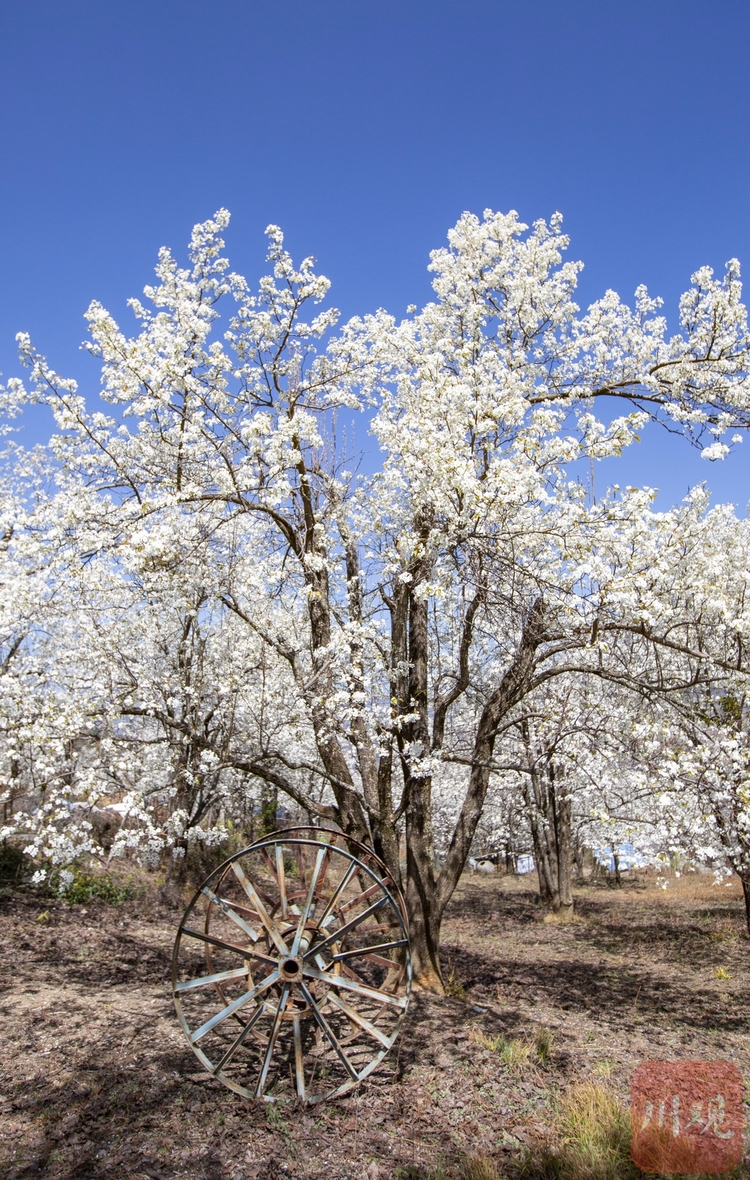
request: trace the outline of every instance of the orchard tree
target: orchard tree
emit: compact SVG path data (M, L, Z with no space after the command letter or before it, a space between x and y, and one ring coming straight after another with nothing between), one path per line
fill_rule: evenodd
M652 419L686 435L711 459L728 452L727 434L750 423L747 326L735 261L720 281L704 268L681 301L681 332L668 337L658 302L640 287L632 310L611 291L582 314L573 300L579 265L562 260L567 244L559 216L527 228L512 214L464 215L431 260L436 299L401 323L381 312L336 329L337 312L316 309L329 290L309 259L295 267L275 226L269 229L271 273L255 293L227 266L221 237L229 218L224 211L194 230L187 270L164 249L146 303L131 301L140 329L130 338L98 303L89 308L90 349L102 364L102 396L114 405L113 416L88 411L73 382L61 379L23 336L19 341L31 381L8 383L7 402L47 401L60 431L50 444L66 485L57 495L82 500L79 559L111 564L139 530L158 531L178 507L213 550L210 600L260 643L275 716L248 724L238 771L285 792L320 817L371 843L400 880L399 834L406 846L405 888L417 980L440 991L439 936L442 917L467 857L488 795L496 744L529 696L554 677L576 673L656 695L712 679L684 601L690 539L700 532L702 506L692 503L670 515L653 514L649 492L617 493L591 505L570 465L619 454ZM370 419L384 459L377 475L355 477L351 456L335 452L333 422L336 413ZM457 802L442 869L435 866L434 799L446 786ZM229 303L223 338L210 339L222 302ZM706 625L720 631L723 621L707 607Z
M680 693L660 711L650 728L650 739L661 755L659 805L662 840L668 850L713 865L719 877L726 873L738 874L743 886L748 930L750 935L750 687L745 658L750 642L750 527L747 520L738 520L729 508L719 508L708 514L702 547L694 555L694 584L711 587L715 602L714 609L721 612L730 642L717 645L717 634L701 627L702 595L689 595L689 605L696 615L696 625L703 633L704 650L720 672L709 684L695 685Z

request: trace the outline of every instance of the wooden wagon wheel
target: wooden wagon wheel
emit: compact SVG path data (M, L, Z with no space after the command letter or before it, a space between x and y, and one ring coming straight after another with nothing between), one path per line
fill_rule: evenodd
M404 906L396 885L381 861L369 849L337 832L316 828L291 828L269 834L227 860L207 878L188 906L179 928L173 953L173 991L178 1017L192 1049L208 1071L237 1093L270 1101L288 1098L314 1102L344 1094L371 1073L393 1045L404 1020L411 986L411 966Z

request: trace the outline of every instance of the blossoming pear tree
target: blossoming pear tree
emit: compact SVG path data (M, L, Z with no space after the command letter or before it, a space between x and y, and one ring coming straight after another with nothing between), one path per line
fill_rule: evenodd
M263 783L375 848L405 888L417 980L440 992L439 940L442 917L470 850L491 784L498 746L543 684L574 674L658 698L713 683L730 663L745 672L745 650L712 599L699 619L690 604L688 551L704 529L705 504L698 496L671 514L655 514L649 489L615 491L594 503L577 475L581 462L618 455L652 422L682 433L710 459L724 456L750 422L749 345L736 261L719 280L703 268L680 303L680 332L669 336L657 301L640 287L632 309L611 291L582 313L574 301L579 264L562 260L568 244L558 215L529 229L514 214L463 215L432 259L435 299L400 322L382 311L337 327L338 313L321 307L330 286L308 258L295 267L277 227L268 229L271 271L254 293L223 254L228 214L224 211L194 229L187 269L163 249L146 301L130 301L139 328L129 337L99 303L89 308L90 350L102 365L102 395L112 414L90 409L74 382L61 378L23 335L19 345L30 379L9 381L4 395L11 410L33 400L51 405L59 431L49 445L60 483L25 519L17 545L54 548L65 518L60 579L81 587L70 627L79 629L83 664L94 618L120 632L119 650L96 663L113 742L127 733L147 751L155 732L181 734L167 772L182 830L195 813L196 781ZM376 474L356 474L356 457L337 444L341 419L369 422L383 461ZM190 711L182 650L200 632L218 653L205 670L200 708ZM138 553L177 571L179 607L170 605L165 582L156 608ZM456 799L441 868L435 861L435 800L443 792ZM200 551L203 574L190 590L184 537ZM212 692L238 740L207 718ZM155 828L159 823L141 777L136 800ZM91 611L98 584L118 587ZM164 669L156 637L171 629ZM141 638L145 643L138 673L129 666ZM125 789L110 776L101 798ZM712 628L710 654L701 635ZM171 675L181 687L164 692Z

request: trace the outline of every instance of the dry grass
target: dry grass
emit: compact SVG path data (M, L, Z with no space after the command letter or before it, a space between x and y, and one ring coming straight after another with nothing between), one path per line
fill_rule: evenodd
M547 1028L543 1026L538 1029L535 1035L534 1044L536 1055L540 1063L545 1064L550 1062L554 1050L555 1042L554 1034Z
M465 1160L461 1168L461 1180L501 1180L501 1174L493 1160L489 1157L484 1155L471 1155Z
M733 942L737 940L738 936L738 932L730 918L722 918L715 921L713 928L709 932L708 936L711 941L720 943L725 942Z
M525 1177L543 1177L547 1180L634 1180L639 1175L630 1157L630 1122L628 1110L612 1091L599 1083L586 1083L569 1090L561 1101L557 1117L549 1134L534 1148L530 1149L521 1166L521 1174Z
M658 890L658 894L669 901L669 897L687 900L709 901L714 902L723 901L742 896L742 883L736 875L718 884L711 873L683 872L679 877L668 876L666 890Z

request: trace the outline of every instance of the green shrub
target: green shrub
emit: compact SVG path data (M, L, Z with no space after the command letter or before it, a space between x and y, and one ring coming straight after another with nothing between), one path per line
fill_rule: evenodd
M120 905L136 896L141 891L133 881L116 881L109 874L88 871L79 867L71 867L67 869L54 869L45 883L45 892L63 897L71 904L86 904L96 900L114 906ZM72 872L72 881L68 878Z

